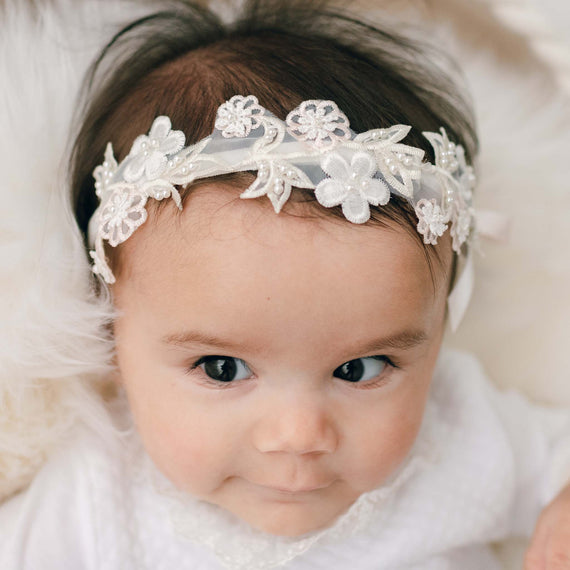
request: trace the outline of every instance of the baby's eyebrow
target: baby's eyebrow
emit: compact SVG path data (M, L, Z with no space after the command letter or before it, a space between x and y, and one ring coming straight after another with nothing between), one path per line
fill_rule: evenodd
M419 330L406 330L354 346L350 352L362 354L385 350L387 348L403 350L412 348L424 342L429 338L427 332ZM243 348L243 344L233 340L220 338L198 331L182 331L184 332L170 334L162 337L161 342L165 344L177 346L183 346L191 344L198 344L216 348L232 350ZM247 346L251 350L259 350L263 347L261 346Z
M388 348L401 350L410 349L428 340L429 336L424 330L416 329L406 330L373 340L364 344L360 344L354 347L352 352L357 353L367 353L380 352Z
M243 348L243 343L236 342L233 340L220 338L198 331L183 331L183 332L168 334L161 338L161 342L164 344L178 346L183 346L193 344L205 345L216 348L232 350ZM253 346L248 348L255 350L262 347Z

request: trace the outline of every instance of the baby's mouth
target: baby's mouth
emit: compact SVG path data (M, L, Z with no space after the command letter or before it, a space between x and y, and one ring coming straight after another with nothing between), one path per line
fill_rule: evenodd
M284 498L299 498L308 497L326 489L331 486L332 483L327 483L299 486L288 486L274 485L254 484L261 492Z
M328 487L330 485L326 484L328 485L309 487L267 487L273 489L280 492L293 494L304 493L312 492L318 490Z

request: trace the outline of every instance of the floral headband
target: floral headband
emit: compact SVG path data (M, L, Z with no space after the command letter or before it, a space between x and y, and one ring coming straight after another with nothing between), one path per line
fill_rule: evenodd
M463 146L450 142L445 131L423 133L434 149L436 163L423 162L424 151L401 143L412 127L403 125L371 130L358 134L351 130L348 118L332 100L305 100L282 121L261 106L255 96L236 95L218 108L213 134L185 148L185 136L181 131L171 130L171 120L163 115L155 119L148 134L136 138L127 157L118 165L110 142L106 147L104 163L94 169L95 189L100 202L89 223L90 254L94 262L92 270L108 283L114 283L115 279L106 260L103 244L104 240L114 247L128 239L147 218L146 203L149 198L157 200L172 198L181 211L182 205L177 186L185 186L196 180L234 172L257 171L257 179L239 196L244 199L267 196L278 214L294 187L314 190L317 201L326 208L340 205L346 219L355 224L365 223L370 217L370 205L382 206L388 203L392 194L407 199L418 217L417 229L426 244L435 244L449 227L454 251L461 253L463 245L474 238L475 224L472 196L475 180L473 168L466 164Z

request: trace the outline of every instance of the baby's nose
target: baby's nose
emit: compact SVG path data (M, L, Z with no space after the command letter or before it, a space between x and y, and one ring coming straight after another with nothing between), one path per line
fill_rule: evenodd
M265 412L260 418L255 426L254 439L254 445L259 451L264 453L279 452L299 455L314 453L331 453L336 450L338 443L337 428L324 402L312 395L307 396L281 397L272 405L267 407Z

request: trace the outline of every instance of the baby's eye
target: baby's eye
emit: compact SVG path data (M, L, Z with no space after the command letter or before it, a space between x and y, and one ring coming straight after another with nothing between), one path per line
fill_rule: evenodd
M356 359L346 362L334 370L333 376L351 382L358 382L370 380L380 375L384 370L388 363L387 357L381 356L374 356Z
M219 356L206 356L199 359L192 367L193 369L197 367L201 368L207 376L213 380L220 382L230 382L247 378L252 374L250 369L244 361L233 357Z

